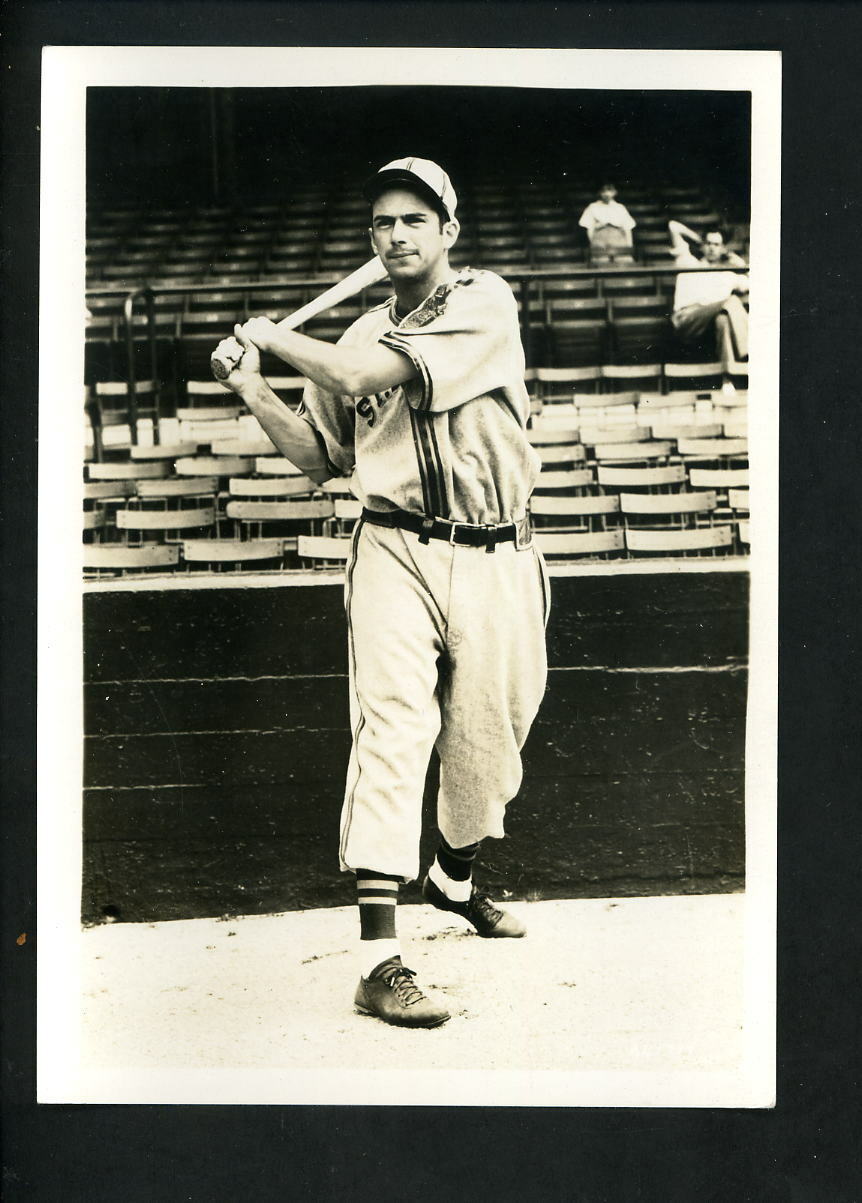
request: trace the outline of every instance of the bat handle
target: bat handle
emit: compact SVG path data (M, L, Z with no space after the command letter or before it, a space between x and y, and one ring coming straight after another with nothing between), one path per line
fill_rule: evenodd
M223 341L212 355L210 362L213 376L220 381L226 380L230 374L239 364L244 353L242 345L234 338L228 338Z

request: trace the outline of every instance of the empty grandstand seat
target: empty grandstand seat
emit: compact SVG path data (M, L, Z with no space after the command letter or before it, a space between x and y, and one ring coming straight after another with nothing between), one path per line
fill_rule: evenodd
M730 488L728 492L728 505L735 511L749 512L749 490L746 488Z
M558 444L573 444L578 441L579 433L576 421L561 423L556 422L550 423L537 418L527 432L529 441L536 447Z
M286 458L279 456L267 456L265 457L257 457L254 461L254 472L260 476L273 476L280 477L303 476L302 471Z
M251 472L254 462L253 458L248 457L205 455L183 457L175 461L175 471L177 475L198 477L205 476L215 476L221 478L226 478L243 475Z
M664 364L664 377L671 390L678 389L690 390L699 388L706 389L717 389L721 388L724 376L722 364L714 361L689 363L669 362Z
M599 464L597 468L597 478L599 486L603 488L626 489L643 489L651 491L669 490L676 486L684 485L686 481L686 472L685 465L679 463L662 466L638 467Z
M585 420L580 430L580 440L586 447L623 443L630 444L649 441L650 437L650 429L642 426L617 424L610 426L588 425Z
M300 559L312 561L312 567L326 567L334 563L343 564L348 559L352 542L351 537L325 536L310 536L300 535L297 539L297 554Z
M608 443L595 445L593 452L596 462L643 462L668 458L671 452L671 446L669 442L646 440L645 441L626 443Z
M215 476L203 477L173 478L150 480L138 480L134 482L134 492L137 497L147 500L160 500L194 498L217 495L218 481Z
M601 379L607 386L607 391L612 392L648 389L661 379L663 366L659 363L642 363L634 365L616 364L602 364L600 371Z
M552 405L562 402L572 403L575 396L575 387L580 392L591 384L595 390L600 378L600 368L596 366L573 367L575 368L540 367L535 370L535 377L538 387L538 395L542 405Z
M673 529L651 530L627 528L625 532L625 545L629 551L636 553L657 554L678 553L694 551L714 554L719 550L733 547L733 529L730 525L702 526L694 529Z
M228 491L230 496L239 498L294 497L310 495L318 490L319 486L305 476L298 475L287 477L269 477L263 478L247 477L231 478L228 483Z
M562 491L579 490L591 487L595 479L595 470L591 467L583 467L567 469L556 469L552 466L547 468L543 466L535 487L535 494Z
M584 447L579 442L546 446L540 446L535 449L541 460L543 465L552 465L573 464L583 462L586 456Z
M84 502L102 502L110 500L122 500L132 495L136 490L136 482L130 478L123 480L100 480L84 482L83 493Z
M537 530L534 536L537 546L545 557L561 556L565 557L588 556L603 557L623 552L625 545L625 537L622 528L596 532L585 532L547 533Z
M639 364L663 357L666 349L668 322L667 317L655 314L638 316L634 315L616 316L612 317L610 330L615 362L619 364Z
M550 343L554 366L585 366L601 362L605 355L608 327L607 322L604 318L600 320L594 319L577 319L555 320L549 329Z
M132 547L118 543L85 544L83 557L85 570L112 570L141 572L151 569L175 568L179 561L179 547L175 545L156 544L139 547Z
M140 444L134 445L130 448L131 459L135 461L160 460L173 460L180 457L196 454L198 443L188 441L180 443L145 445Z
M720 424L693 423L684 425L680 423L674 423L665 418L660 421L653 418L651 428L653 437L675 441L686 440L702 440L719 438L722 434L723 428Z
M140 479L151 479L169 476L170 470L170 463L161 460L146 462L111 462L91 463L87 464L88 479L98 481L120 481Z
M683 438L678 441L678 448L679 454L688 459L697 459L715 461L718 465L721 461L736 460L747 460L748 450L748 442L745 438L696 437L694 438Z
M705 518L710 524L717 505L717 494L713 491L698 492L683 492L656 494L622 492L619 497L620 510L627 528L642 529L672 529L696 526L699 518Z
M97 381L94 386L93 393L97 408L99 420L102 426L128 422L130 393L133 391L137 406L138 418L148 417L155 418L157 414L158 385L152 380L137 380L132 391L125 381Z
M172 532L216 526L216 511L212 505L198 506L182 508L134 508L118 509L115 514L115 526L119 531L155 532L163 535Z
M616 516L620 510L620 499L616 496L577 496L533 494L530 505L530 512L537 530L544 530L552 526L555 530L572 529L606 529L609 516Z
M202 539L182 540L182 559L189 564L205 564L211 567L236 566L249 562L276 560L281 561L285 553L286 540L279 538L253 539L245 540L216 538L218 539Z
M293 528L296 523L303 523L303 534L321 534L323 521L334 517L334 501L329 497L319 499L270 501L236 500L228 501L225 509L226 517L237 525L237 530L253 528L262 536L264 525L276 522L285 526L284 533L296 533Z
M601 296L615 300L622 296L633 296L638 295L653 296L657 293L655 278L650 275L621 275L602 276L599 281L599 291Z
M749 484L749 468L701 468L691 467L688 474L690 486L694 489L714 489L726 493L731 488L747 488Z

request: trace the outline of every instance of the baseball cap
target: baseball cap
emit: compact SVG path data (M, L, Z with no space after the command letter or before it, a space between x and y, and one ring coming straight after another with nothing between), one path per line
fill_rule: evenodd
M416 189L421 194L433 200L434 204L442 206L450 219L454 217L457 204L457 197L448 174L436 163L428 159L413 157L405 157L389 162L367 181L364 187L364 195L371 203L389 184L402 183Z

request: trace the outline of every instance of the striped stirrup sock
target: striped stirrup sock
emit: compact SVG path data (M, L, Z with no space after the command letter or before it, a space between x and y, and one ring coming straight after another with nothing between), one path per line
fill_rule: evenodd
M360 920L360 964L362 976L367 977L376 966L394 956L400 956L400 947L397 936L395 910L397 902L400 878L371 870L361 869L356 871L357 898Z

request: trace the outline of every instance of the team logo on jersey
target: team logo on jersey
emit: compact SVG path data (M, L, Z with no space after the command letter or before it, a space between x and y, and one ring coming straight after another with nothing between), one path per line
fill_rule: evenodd
M382 392L357 399L355 408L357 413L367 421L369 428L375 424L377 413L394 394L397 388L393 387Z
M470 269L466 269L455 278L454 282L441 284L420 306L406 317L401 324L402 329L412 329L424 327L444 313L447 306L449 297L454 288L468 285L473 282L474 276Z

